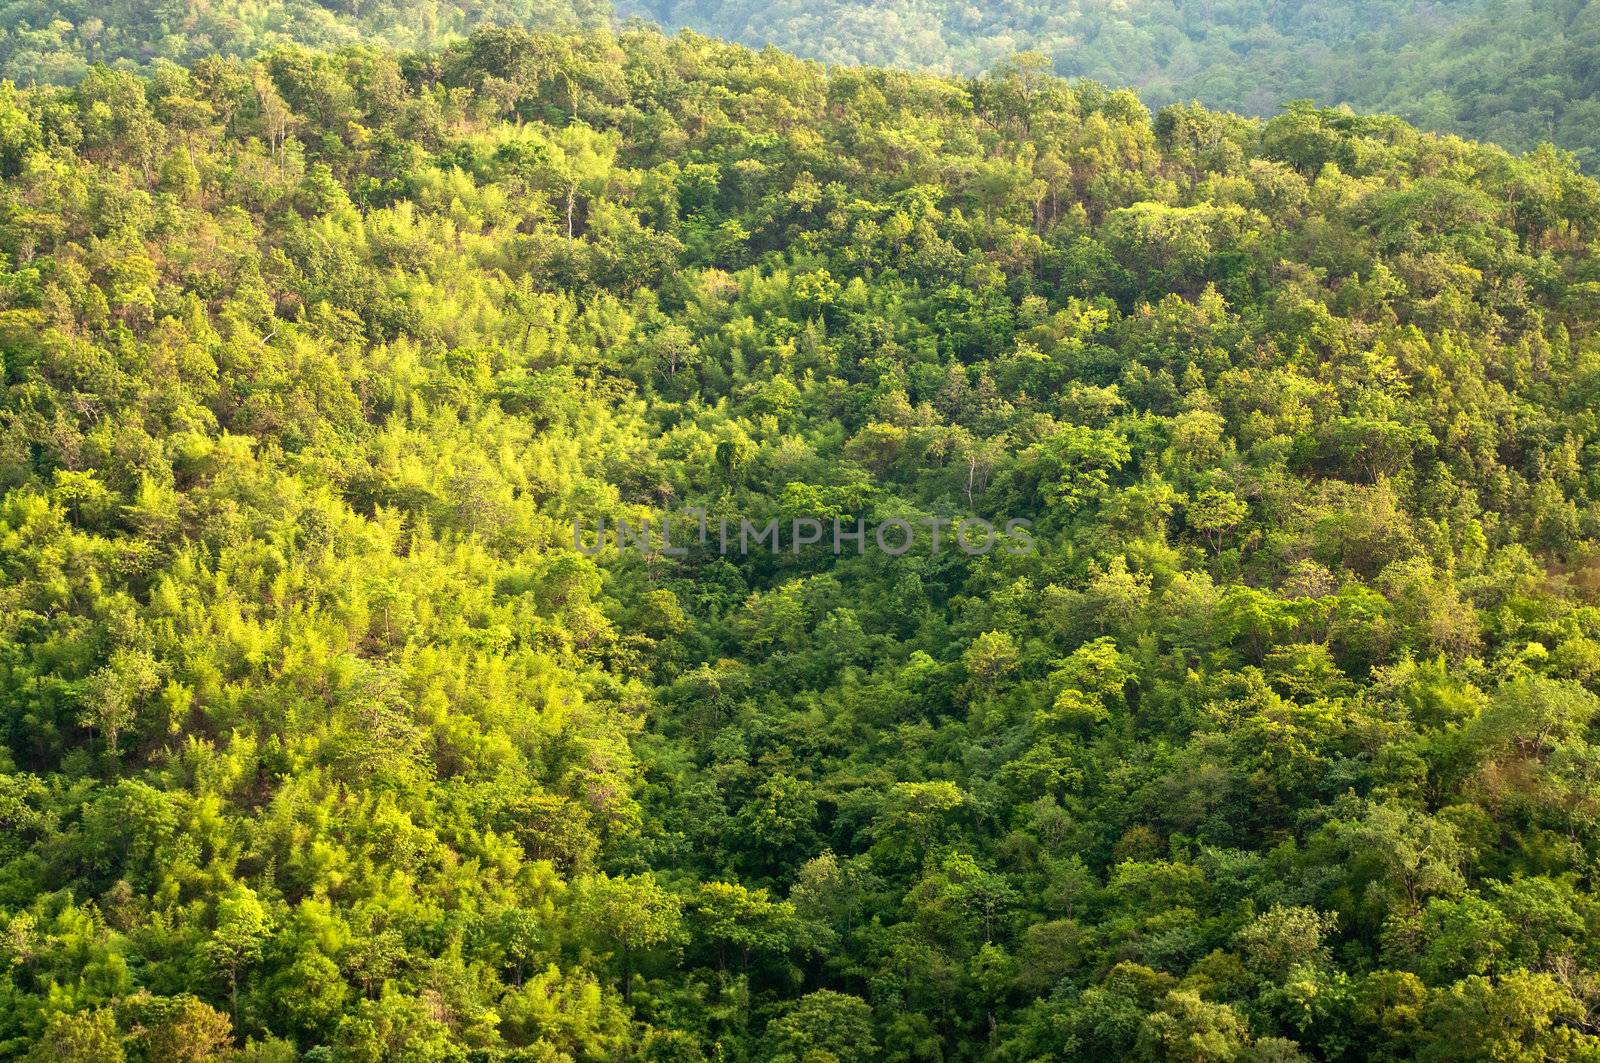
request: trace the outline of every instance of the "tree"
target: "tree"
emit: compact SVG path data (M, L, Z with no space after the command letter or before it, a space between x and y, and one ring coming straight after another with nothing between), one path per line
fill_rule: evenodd
M140 699L154 691L160 683L159 666L151 654L136 650L118 650L113 655L111 661L90 676L87 683L79 722L92 730L98 728L103 736L107 749L115 756L122 732L135 721Z
M1190 527L1202 533L1206 538L1215 554L1220 554L1226 534L1243 522L1249 512L1247 506L1230 492L1213 489L1206 489L1193 498L1186 507L1186 519Z
M925 852L938 832L955 811L967 804L969 796L953 783L946 781L896 783L885 797L879 814L871 829L876 848L887 854L896 853L903 857L918 856Z
M1146 1018L1139 1032L1138 1044L1139 1058L1182 1063L1222 1063L1238 1059L1248 1043L1249 1035L1245 1022L1227 1005L1203 1001L1195 994L1183 991L1169 992L1160 1009Z
M637 955L677 940L682 927L682 901L657 883L653 874L612 878L602 873L585 880L579 888L579 909L581 917L592 933L609 942L621 952L621 989L624 1002L631 1002L634 966Z
M872 1014L867 1004L858 997L825 989L813 992L801 998L768 1024L765 1038L774 1061L801 1063L806 1060L831 1059L846 1063L876 1059L877 1046L873 1034Z
M217 902L215 927L204 946L204 954L214 969L225 977L229 989L230 1015L237 1023L239 983L245 971L260 958L272 927L271 917L253 890L245 886L239 886Z
M49 1017L41 1034L25 1057L28 1063L121 1063L126 1057L111 1009L102 1008L92 1011L53 1014Z
M227 1017L193 996L159 998L146 995L125 1006L130 1012L131 1043L139 1047L144 1059L170 1061L174 1063L199 1063L226 1058L232 1049L233 1040L232 1025Z
M1580 1058L1600 1048L1600 1040L1575 1028L1584 1011L1576 999L1549 974L1514 971L1495 981L1475 975L1433 995L1424 1014L1425 1036L1417 1058L1429 1061L1508 1061L1512 1063L1532 1063L1537 1060Z
M1327 964L1332 957L1322 943L1324 936L1335 930L1337 925L1336 918L1303 906L1288 907L1276 905L1238 933L1235 940L1252 971L1268 980L1281 981L1298 966Z
M736 953L742 973L748 971L752 953L781 954L790 948L796 937L797 926L792 905L788 902L773 902L764 889L752 890L742 885L722 882L703 883L689 904L690 923L697 937L714 944L719 971L727 971L730 950Z
M934 866L929 866L907 897L917 920L937 939L956 945L963 951L975 951L979 943L988 944L993 942L1003 923L1007 910L1016 900L1016 894L1004 876L984 869L968 854L953 851Z
M1432 896L1454 896L1466 886L1460 868L1465 851L1458 831L1446 820L1391 802L1371 805L1360 819L1339 819L1325 828L1317 842L1332 845L1343 856L1346 887L1340 892L1350 900L1352 908L1376 918L1389 911L1418 912L1422 902Z

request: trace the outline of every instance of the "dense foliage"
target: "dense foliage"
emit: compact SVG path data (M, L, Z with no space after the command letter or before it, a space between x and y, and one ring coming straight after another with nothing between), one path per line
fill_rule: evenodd
M535 27L547 32L595 28L607 21L610 9L604 0L430 0L424 4L402 0L288 0L266 3L249 0L0 0L0 76L20 83L76 83L95 63L143 68L160 61L185 64L214 55L247 57L279 45L296 44L327 48L369 42L404 48L425 47L467 34L477 28L508 25Z
M1191 100L1243 114L1268 117L1298 98L1398 114L1425 129L1487 139L1521 152L1548 140L1576 154L1586 168L1600 167L1600 6L1581 0L1458 0L1444 5L1408 0L1320 0L1309 2L1183 0L1155 3L1102 0L1069 4L1046 0L974 4L961 0L436 0L423 4L376 0L304 0L267 4L247 0L0 0L0 75L22 84L77 81L93 62L144 67L158 60L188 63L215 53L243 57L289 42L321 47L368 43L412 49L446 42L481 26L522 26L545 32L590 28L636 16L754 46L769 45L833 64L894 66L977 75L1023 52L1039 53L1057 74L1134 87L1151 107Z
M1052 80L1024 64L972 81L817 64L654 32L553 37L492 30L438 53L278 51L137 75L94 68L75 87L0 91L0 1056L38 1060L1257 1060L1553 1060L1600 1054L1600 335L1600 189L1550 148L1524 158L1384 119L1302 107L1263 123ZM1030 518L1036 551L907 553L576 551L571 526L689 506L738 519Z
M1269 116L1300 97L1395 113L1432 130L1489 139L1522 151L1548 140L1577 153L1586 167L1600 166L1600 6L1583 0L1453 0L1449 3L1417 3L1413 0L1167 0L1163 2L1020 0L976 4L959 0L623 0L617 8L749 44L773 43L787 50L832 62L902 65L976 74L1020 51L1040 51L1058 73L1135 87L1150 106L1192 100L1241 113Z

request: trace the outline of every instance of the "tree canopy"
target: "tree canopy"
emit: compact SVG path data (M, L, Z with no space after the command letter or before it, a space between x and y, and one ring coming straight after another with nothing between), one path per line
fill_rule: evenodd
M822 64L649 29L544 35L491 26L435 51L298 47L133 71L94 66L72 85L0 86L0 821L0 1058L98 1061L943 1060L1586 1060L1600 1052L1600 816L1591 817L1600 747L1600 187L1552 147L1525 154L1309 104L1261 121L1060 80L1024 63L975 79ZM678 548L573 544L577 527L698 511L719 521L906 522L912 549L733 549L673 531ZM960 550L955 522L1027 520L1032 549Z

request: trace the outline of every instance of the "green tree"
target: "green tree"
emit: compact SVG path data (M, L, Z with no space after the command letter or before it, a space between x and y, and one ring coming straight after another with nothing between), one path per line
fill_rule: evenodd
M677 940L682 929L682 901L656 882L652 874L614 878L600 874L585 881L579 891L579 911L584 922L593 934L612 945L620 954L620 985L624 1002L631 1002L634 967L639 955Z
M858 997L825 989L815 991L801 998L767 1025L766 1039L774 1060L834 1059L844 1063L875 1058L878 1047L874 1038L871 1012L867 1004Z

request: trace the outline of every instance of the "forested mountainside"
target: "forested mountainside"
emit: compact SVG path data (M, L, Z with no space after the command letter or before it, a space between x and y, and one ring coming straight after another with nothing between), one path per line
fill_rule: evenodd
M1426 129L1492 140L1514 151L1527 151L1547 140L1575 153L1590 170L1600 166L1600 6L1583 0L1457 0L1438 4L1408 0L1168 0L1161 2L1018 0L973 4L951 0L591 0L437 0L423 5L377 0L305 0L268 4L245 0L0 0L0 76L20 83L74 83L96 61L146 67L162 59L186 64L215 53L246 57L286 42L325 47L367 42L379 47L426 48L486 26L511 25L545 32L595 28L634 16L751 45L775 44L786 51L837 65L877 64L962 74L981 74L1021 52L1038 52L1055 73L1135 88L1150 107L1193 100L1238 113L1268 117L1299 98L1401 115Z
M612 18L608 0L381 0L5 0L0 0L0 77L25 85L37 83L76 83L95 63L144 69L162 61L186 64L212 56L249 57L283 44L330 48L365 43L379 47L417 49L438 45L482 27L521 26L551 33L600 28Z
M1383 119L1300 106L1264 123L1062 82L1015 65L974 81L820 65L690 37L487 31L437 53L280 50L0 94L0 1057L50 1061L945 1060L1590 1060L1600 1055L1600 415L1600 188L1550 149L1523 157ZM913 550L583 546L596 523L694 508L721 519L910 522ZM1032 549L936 550L931 533L958 516L1030 521Z
M1400 114L1428 129L1493 140L1515 150L1530 150L1546 139L1578 153L1587 167L1600 166L1600 5L1584 0L1458 0L1422 4L1413 0L1024 0L975 3L947 0L618 0L619 11L646 14L669 28L684 26L751 45L767 44L833 63L898 65L975 74L1024 50L1042 53L1057 73L1135 87L1149 106L1193 100L1235 112L1265 116L1300 98Z

